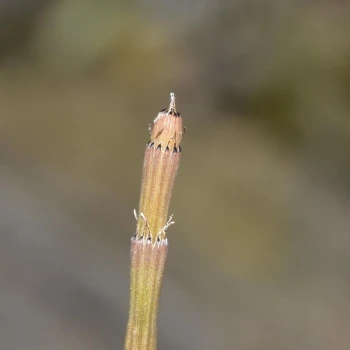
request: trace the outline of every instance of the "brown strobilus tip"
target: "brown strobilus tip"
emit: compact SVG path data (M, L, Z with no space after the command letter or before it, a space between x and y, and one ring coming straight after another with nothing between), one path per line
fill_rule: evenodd
M168 240L166 236L167 229L173 224L172 215L168 218L168 212L171 195L181 156L181 149L180 145L184 131L181 114L176 109L175 95L171 92L169 107L161 110L156 117L150 131L150 139L146 146L143 165L139 212L134 211L136 222L136 232L131 239L131 272L129 317L125 345L125 350L155 350L157 342L157 321L159 298L168 246Z
M151 143L154 143L155 147L157 147L160 145L162 150L167 148L171 151L181 151L180 144L184 130L182 124L182 118L180 113L176 109L176 104L175 97L174 93L170 93L170 104L168 109L164 109L159 112L157 116L154 120L154 124L151 135Z

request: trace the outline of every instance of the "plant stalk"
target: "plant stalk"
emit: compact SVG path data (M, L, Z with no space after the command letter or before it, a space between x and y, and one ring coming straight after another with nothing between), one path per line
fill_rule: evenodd
M184 132L181 114L176 110L174 94L170 94L171 98L169 108L161 110L154 121L150 140L146 146L144 161L139 208L139 215L134 212L137 223L136 232L131 241L130 303L129 308L129 315L124 350L156 350L157 344L157 324L158 310L163 274L166 260L168 245L168 240L166 236L167 229L174 223L171 216L167 219L171 194L181 155L180 143Z

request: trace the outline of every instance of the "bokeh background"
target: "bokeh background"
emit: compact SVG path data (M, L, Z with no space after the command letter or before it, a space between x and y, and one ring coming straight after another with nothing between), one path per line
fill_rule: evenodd
M314 350L347 349L350 343L350 9L349 1L235 0L178 1L44 0L0 0L0 348L4 350L59 350L122 349L127 318L130 238L135 229L133 209L137 208L144 146L148 139L148 125L160 110L168 105L170 90L176 93L178 106L188 130L183 141L183 156L171 207L176 223L168 232L170 247L160 310L159 349L198 349Z

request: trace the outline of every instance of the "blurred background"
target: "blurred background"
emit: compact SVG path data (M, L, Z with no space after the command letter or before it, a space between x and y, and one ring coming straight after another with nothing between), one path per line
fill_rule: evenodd
M130 238L136 229L132 211L138 204L144 146L148 139L148 125L161 109L168 106L170 90L176 93L178 106L188 130L183 141L183 156L171 206L176 223L168 232L170 246L160 310L159 349L198 349L314 350L344 349L349 347L350 300L350 3L346 1L238 0L175 1L47 0L0 0L0 348L4 350L59 350L122 349L127 318Z

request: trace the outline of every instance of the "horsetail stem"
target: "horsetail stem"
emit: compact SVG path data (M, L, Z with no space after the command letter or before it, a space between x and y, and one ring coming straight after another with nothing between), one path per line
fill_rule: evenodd
M154 120L150 138L146 146L143 167L141 190L138 214L134 212L137 223L136 231L131 240L131 274L129 315L125 345L125 350L155 350L157 343L157 318L160 293L168 246L168 240L166 236L167 229L173 224L172 216L168 217L168 211L171 195L181 156L180 144L184 131L181 114L176 110L175 94L171 93L169 107L160 111Z

